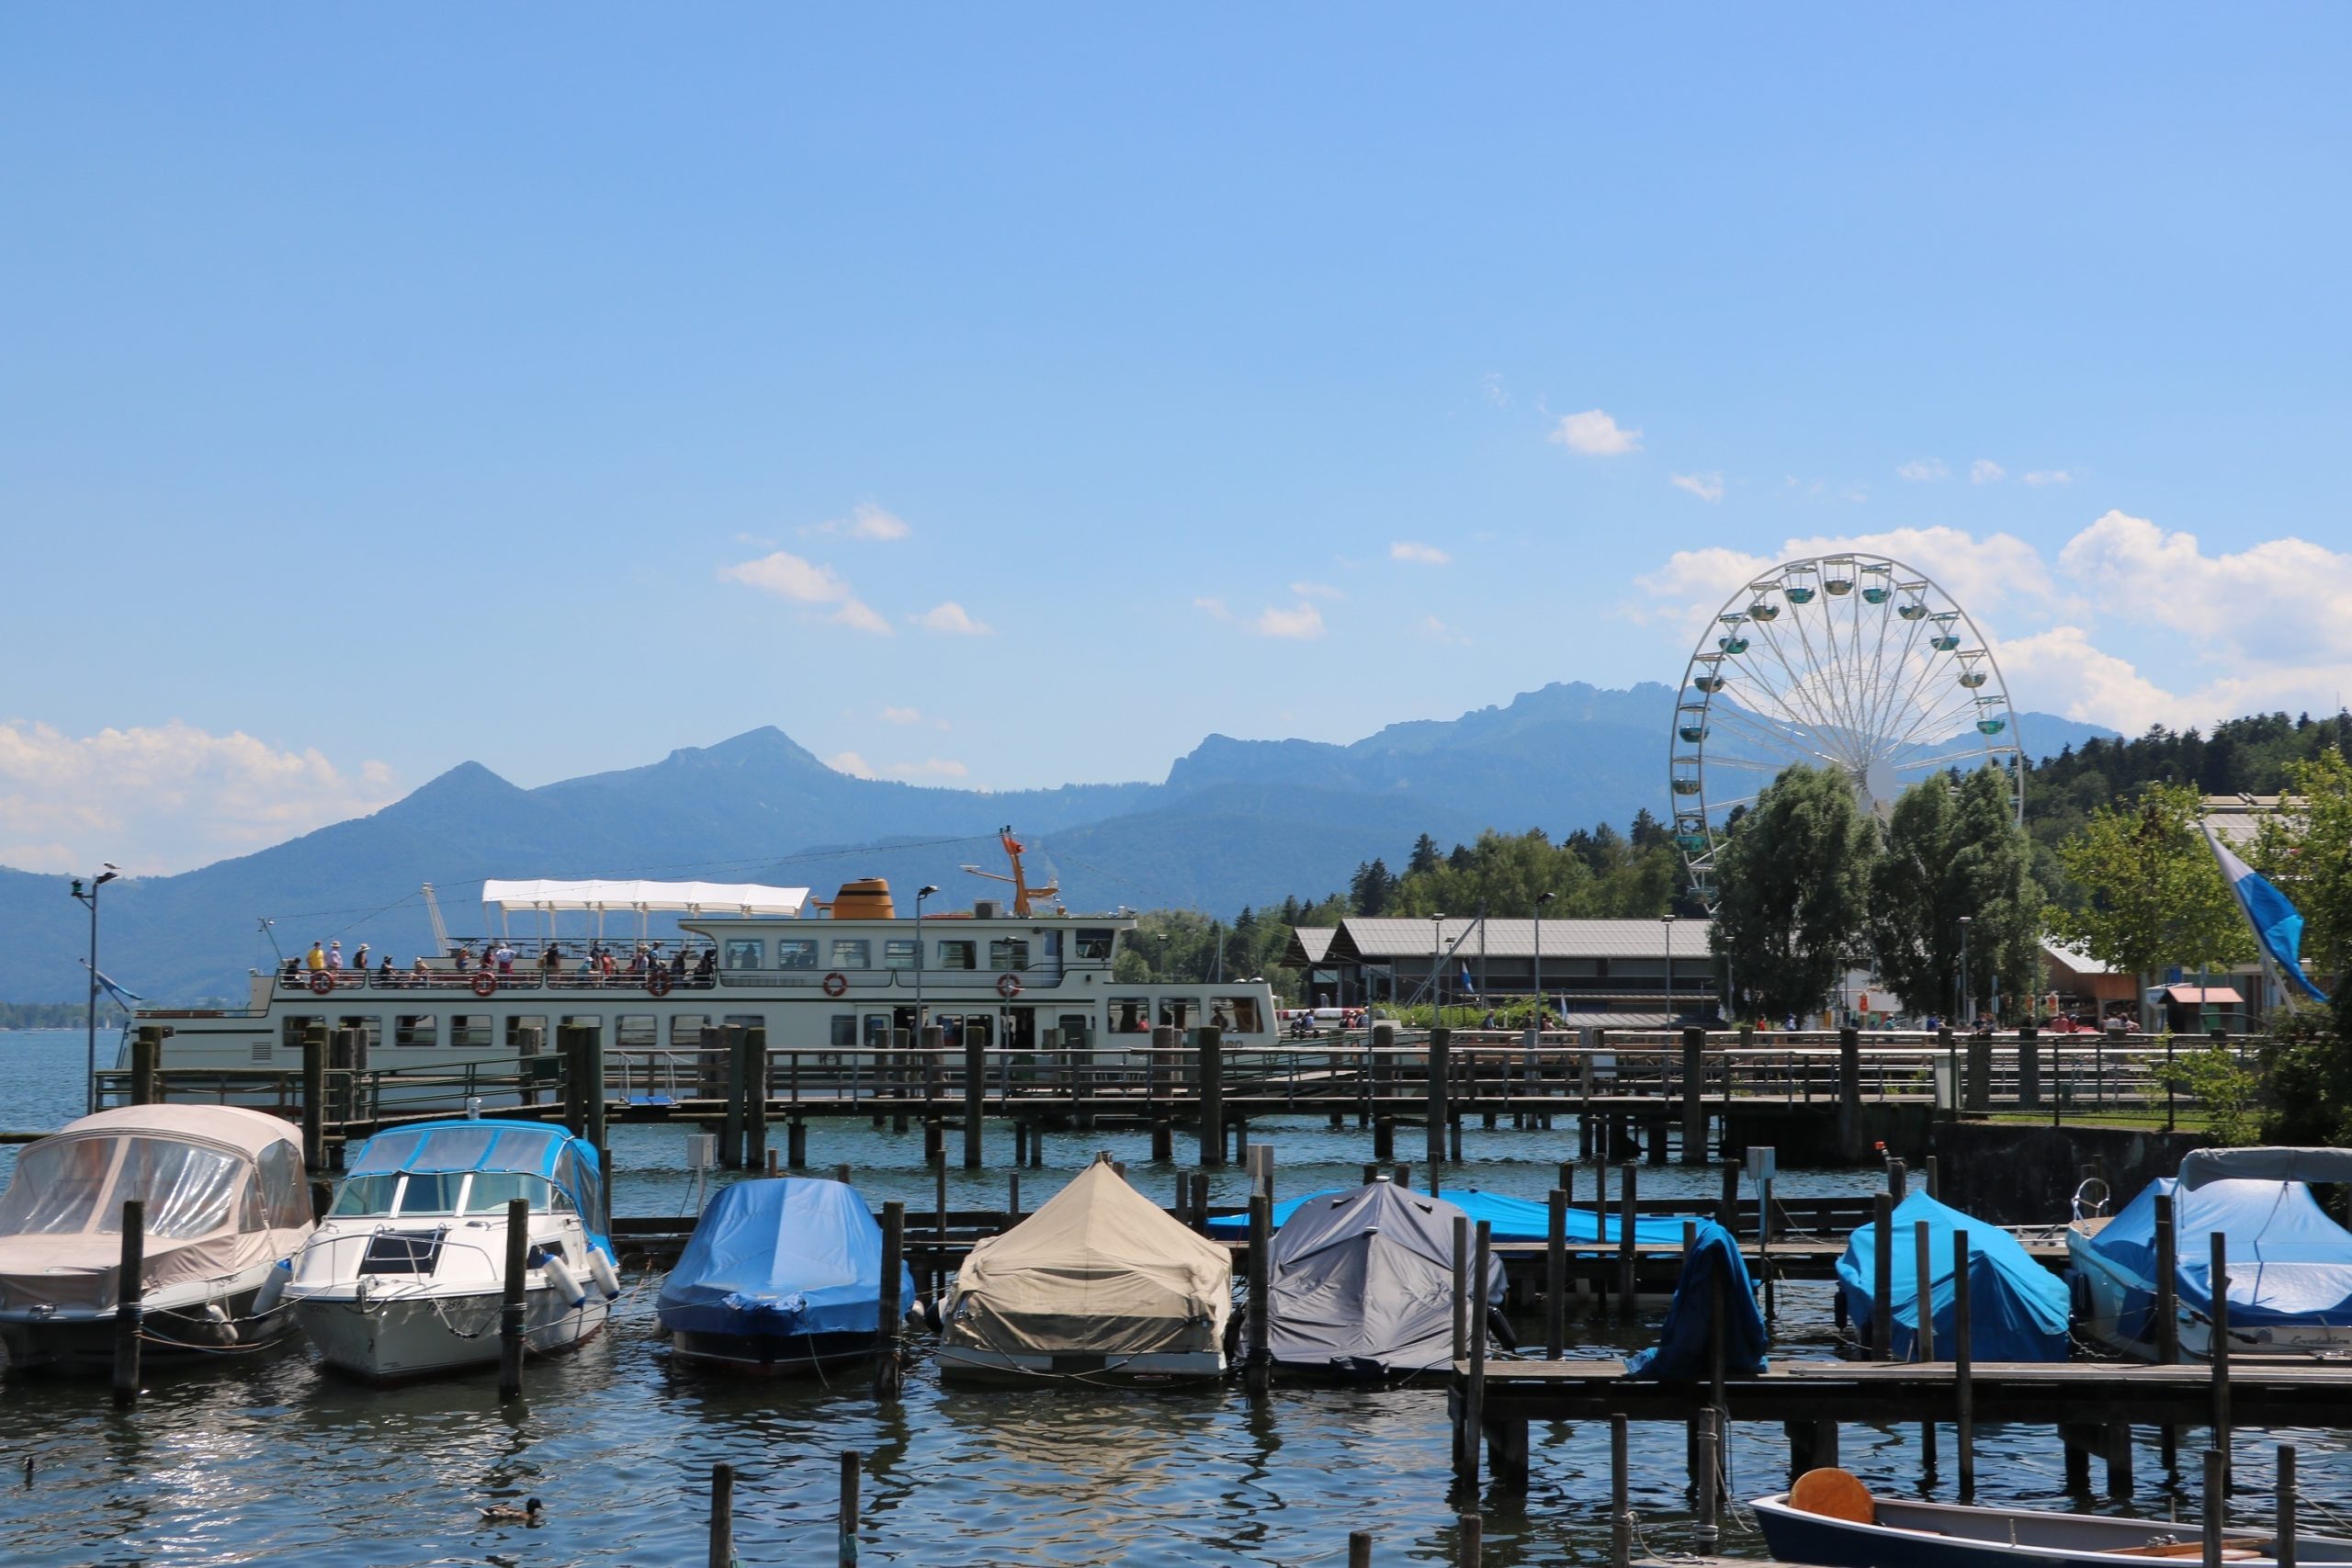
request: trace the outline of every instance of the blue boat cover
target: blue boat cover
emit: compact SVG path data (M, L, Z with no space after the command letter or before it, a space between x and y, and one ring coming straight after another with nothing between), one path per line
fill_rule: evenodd
M1549 1238L1547 1203L1464 1189L1446 1189L1438 1196L1459 1208L1474 1222L1487 1221L1493 1240L1544 1242ZM1673 1216L1637 1218L1634 1224L1635 1244L1641 1249L1679 1252L1682 1249L1684 1219ZM1622 1231L1622 1222L1612 1213L1604 1227L1590 1209L1570 1208L1566 1214L1565 1235L1568 1243L1616 1242ZM1312 1193L1274 1205L1272 1218L1277 1231L1306 1203L1342 1196L1355 1190L1332 1189ZM1240 1240L1248 1235L1247 1214L1214 1216L1206 1224L1210 1235Z
M1896 1360L1911 1359L1918 1332L1915 1227L1925 1224L1929 1229L1929 1302L1939 1355L1948 1359L1953 1341L1952 1233L1968 1232L1973 1358L1989 1361L2041 1361L2067 1359L2071 1299L2064 1281L2035 1260L2013 1235L1915 1190L1893 1211L1891 1349ZM1859 1334L1869 1336L1874 1306L1875 1226L1867 1224L1854 1232L1836 1269L1850 1320Z
M2190 1190L2163 1177L2151 1184L2086 1244L2133 1283L2125 1293L2120 1327L2134 1338L2149 1339L2155 1265L2155 1198L2172 1195L2177 1239L2176 1291L2181 1309L2211 1315L2211 1237L2216 1231L2225 1235L2230 1319L2233 1330L2280 1324L2345 1323L2352 1320L2352 1235L2330 1221L2302 1182L2222 1179Z
M658 1316L664 1331L769 1337L878 1331L883 1233L863 1200L850 1186L825 1179L785 1178L741 1181L721 1190L706 1211L658 1296ZM912 1275L901 1265L900 1301L910 1305L916 1300Z
M1657 1345L1627 1359L1626 1377L1676 1381L1711 1375L1711 1318L1716 1280L1721 1280L1726 1319L1724 1337L1725 1374L1735 1377L1758 1374L1765 1369L1768 1331L1736 1240L1718 1224L1701 1222L1680 1272Z
M375 1134L348 1156L347 1178L399 1172L440 1175L476 1172L529 1175L548 1179L565 1198L582 1220L589 1241L611 1260L616 1257L603 1226L602 1175L597 1149L588 1139L571 1136L564 1127L518 1120L469 1118L432 1121Z

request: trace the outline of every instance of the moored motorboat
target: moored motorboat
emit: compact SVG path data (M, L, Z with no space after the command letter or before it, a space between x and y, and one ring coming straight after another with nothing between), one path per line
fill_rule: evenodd
M1948 1355L1953 1343L1956 1314L1952 1235L1966 1232L1972 1317L1971 1354L1984 1361L2064 1361L2070 1351L2068 1296L2065 1284L2035 1260L2012 1234L1914 1190L1891 1213L1890 1303L1876 1303L1876 1226L1856 1229L1836 1268L1842 1302L1854 1329L1867 1339L1879 1310L1891 1316L1889 1345L1895 1360L1911 1360L1919 1331L1918 1233L1928 1233L1928 1309L1935 1343Z
M865 1203L851 1187L831 1180L782 1178L742 1181L721 1190L700 1219L680 1259L664 1280L658 1301L658 1318L676 1354L685 1360L762 1373L813 1372L872 1357L879 1342L883 1235ZM908 1307L916 1302L912 1273L901 1264L898 1301Z
M1830 1469L1807 1472L1789 1492L1756 1499L1750 1505L1774 1560L1826 1568L2123 1568L2154 1561L2194 1563L2202 1556L2202 1531L2199 1526L2079 1514L1874 1498L1850 1472ZM2222 1557L2240 1568L2264 1568L2278 1562L2278 1539L2269 1530L2223 1529ZM2295 1558L2304 1563L2352 1563L2352 1541L2296 1532Z
M281 1296L288 1259L313 1228L299 1141L287 1122L258 1111L219 1106L153 1105L98 1111L26 1147L0 1204L0 1333L12 1366L100 1370L112 1364L121 1263L123 1204L134 1199L144 1205L141 1280L144 1357L160 1361L262 1348L281 1341L294 1326Z
M526 1348L540 1355L571 1349L602 1328L619 1289L613 1249L604 1232L599 1161L594 1145L558 1128L520 1121L469 1119L427 1122L377 1134L358 1149L329 1214L301 1250L285 1292L303 1329L331 1368L357 1376L385 1382L495 1364L500 1356L510 1200L526 1201Z
M1095 1382L1164 1382L1218 1378L1227 1371L1226 1332L1231 1315L1232 1268L1227 1249L1192 1232L1136 1192L1105 1157L1090 1165L1055 1197L1003 1235L979 1241L965 1262L945 1301L938 1362L944 1375L1023 1381L1059 1377Z

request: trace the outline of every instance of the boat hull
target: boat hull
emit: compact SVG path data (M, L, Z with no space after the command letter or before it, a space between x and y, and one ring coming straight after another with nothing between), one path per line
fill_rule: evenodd
M378 1292L360 1302L348 1290L306 1293L293 1308L302 1329L331 1370L367 1381L387 1382L471 1371L496 1365L501 1356L502 1292L421 1292L389 1295ZM552 1355L573 1349L604 1328L610 1305L593 1292L578 1308L563 1304L553 1292L543 1288L526 1292L526 1348L531 1354Z
M283 1343L297 1331L291 1307L281 1302L266 1314L255 1315L253 1310L273 1264L263 1263L191 1298L160 1300L147 1304L143 1318L142 1366L175 1366L218 1359L224 1354L262 1350ZM0 1314L0 1346L5 1346L11 1371L50 1371L75 1374L108 1373L113 1366L117 1320L111 1309L102 1314L39 1316L15 1312Z
M2147 1362L2157 1359L2157 1347L2133 1331L2146 1332L2146 1312L2134 1312L2128 1303L2133 1294L2154 1295L2153 1283L2117 1268L2079 1229L2067 1232L2070 1265L2076 1286L2076 1327L2084 1336L2113 1353ZM2280 1322L2266 1321L2245 1336L2233 1330L2231 1348L2232 1359L2352 1358L2352 1325ZM2177 1316L2177 1343L2183 1361L2204 1362L2211 1360L2211 1324L2200 1314L2183 1311Z
M1221 1350L1119 1354L1091 1352L1008 1351L981 1347L941 1345L934 1358L944 1378L1001 1382L1035 1382L1044 1379L1142 1384L1216 1381L1227 1374L1227 1360Z
M878 1350L878 1335L870 1332L803 1335L730 1334L672 1330L670 1336L673 1354L681 1362L733 1372L775 1377L815 1376L872 1359Z
M1752 1507L1774 1560L1824 1568L2143 1568L2152 1562L2195 1562L2199 1558L2200 1528L2192 1524L1950 1505L1880 1501L1875 1523L1861 1524L1789 1507L1785 1494L1756 1500ZM2275 1541L2267 1536L2233 1530L2224 1537L2225 1559L2239 1568L2257 1568L2274 1562ZM2298 1561L2317 1564L2352 1562L2352 1542L2304 1536L2298 1540Z

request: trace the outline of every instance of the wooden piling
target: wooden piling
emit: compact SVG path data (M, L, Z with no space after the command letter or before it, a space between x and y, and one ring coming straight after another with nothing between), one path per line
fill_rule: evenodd
M2298 1495L2297 1450L2293 1445L2279 1445L2277 1450L2277 1464L2274 1558L2278 1568L2296 1568L2297 1544L2296 1540Z
M1736 1238L1738 1234L1738 1206L1741 1167L1735 1163L1726 1163L1721 1167L1719 1190L1715 1216L1718 1224Z
M1622 1167L1619 1253L1620 1313L1626 1321L1633 1321L1637 1314L1636 1290L1636 1256L1637 1164L1629 1160Z
M2212 1374L2212 1450L2225 1462L2231 1445L2229 1305L2226 1235L2218 1228L2211 1233L2209 1283L2211 1331L2210 1362Z
M2202 1456L2202 1561L2205 1568L2222 1568L2225 1521L2224 1495L2226 1470L2223 1451L2217 1448L2209 1448Z
M1840 1148L1846 1159L1859 1158L1864 1152L1860 1139L1860 1070L1858 1031L1852 1027L1839 1030L1838 1137Z
M711 1470L707 1562L709 1568L734 1568L732 1510L735 1472L732 1464L717 1461Z
M743 1030L746 1089L745 1110L745 1167L755 1169L768 1164L768 1118L769 1061L765 1026L751 1026ZM602 1151L603 1139L595 1140Z
M1474 1513L1457 1515L1456 1556L1457 1568L1480 1568L1483 1562L1483 1524L1481 1517Z
M1874 1197L1873 1239L1874 1243L1872 1308L1870 1359L1882 1361L1892 1359L1892 1213L1894 1205L1891 1194L1883 1191Z
M583 1064L585 1125L582 1134L597 1153L601 1184L600 1190L603 1212L598 1217L604 1229L609 1232L615 1172L607 1132L607 1098L604 1035L601 1023L593 1021L581 1026L581 1054Z
M575 1137L585 1136L588 1092L581 1048L581 1031L574 1025L558 1025L557 1045L562 1074L563 1111L566 1129ZM726 1073L730 1097L738 1094L739 1074L731 1046L725 1046L727 1037L724 1031L706 1025L700 1036L705 1052L728 1051ZM740 1101L730 1099L730 1134L720 1138L719 1158L722 1168L740 1168Z
M1705 1031L1699 1027L1686 1027L1681 1035L1682 1102L1681 1107L1681 1159L1685 1165L1703 1165L1709 1162L1705 1133L1706 1120L1703 1095L1705 1077Z
M934 1183L934 1235L943 1245L947 1239L948 1196L947 1168L944 1149L932 1162Z
M1936 1361L1936 1337L1932 1315L1931 1259L1931 1228L1926 1222L1917 1222L1913 1227L1915 1278L1915 1314L1917 1321L1914 1360L1925 1364ZM1936 1422L1931 1418L1922 1421L1920 1430L1921 1457L1925 1472L1931 1477L1937 1467Z
M1427 1136L1426 1163L1433 1177L1447 1158L1447 1132L1450 1120L1450 1097L1451 1058L1450 1030L1433 1027L1430 1034L1427 1055L1426 1117ZM1457 1145L1454 1157L1459 1157Z
M1965 1111L1972 1115L1988 1114L1990 1108L1994 1037L1987 1032L1976 1031L1970 1033L1966 1050L1966 1085L1963 1102Z
M1020 1190L1020 1172L1016 1169L1008 1174L1008 1194L1007 1217L1009 1222L1017 1222L1022 1214Z
M1198 1104L1200 1119L1199 1136L1199 1165L1216 1169L1226 1164L1225 1119L1223 1100L1222 1031L1215 1025L1204 1025L1193 1031L1199 1075Z
M1908 1196L1908 1165L1901 1158L1890 1157L1885 1161L1884 1169L1886 1190L1894 1204L1900 1205Z
M847 1163L839 1163L833 1167L833 1179L843 1186L851 1185L853 1171L851 1165Z
M1204 1234L1208 1216L1210 1179L1204 1172L1193 1172L1190 1178L1190 1204L1191 1223L1195 1230Z
M795 1116L788 1121L786 1131L786 1164L788 1168L796 1170L805 1169L808 1165L807 1143L808 1126L805 1118Z
M325 1093L328 1034L323 1023L312 1023L304 1029L301 1044L303 1087L301 1133L305 1168L313 1173L325 1169Z
M499 1395L503 1401L521 1396L527 1322L526 1292L530 1248L529 1201L524 1198L509 1199L506 1207L506 1242L502 1292Z
M1694 1551L1703 1557L1713 1555L1720 1539L1717 1519L1718 1449L1720 1438L1717 1423L1721 1413L1713 1408L1700 1411L1698 1435L1697 1515L1694 1531Z
M121 1206L112 1382L113 1401L120 1408L135 1404L141 1391L144 1307L144 1201L131 1198Z
M855 1450L843 1451L840 1458L840 1480L837 1516L838 1562L842 1568L850 1568L858 1559L860 1467L862 1455Z
M964 1042L963 1085L963 1168L968 1170L981 1169L984 1163L984 1130L987 1066L985 1039L976 1031L967 1032Z
M1931 1199L1939 1199L1939 1156L1930 1153L1926 1158L1924 1166L1926 1194Z
M1488 1339L1488 1292L1487 1283L1491 1266L1491 1221L1481 1220L1476 1223L1471 1273L1468 1284L1470 1328L1469 1371L1464 1405L1463 1480L1474 1493L1478 1484L1485 1428L1484 1414Z
M1372 1568L1372 1552L1374 1539L1369 1531L1352 1531L1348 1538L1348 1568Z
M131 1104L141 1106L158 1103L157 1078L162 1036L161 1026L141 1024L137 1030L132 1044L132 1083Z
M1611 1568L1630 1568L1632 1558L1633 1517L1630 1508L1629 1421L1623 1414L1610 1417L1611 1491Z
M1150 1136L1150 1159L1157 1163L1165 1163L1172 1159L1173 1133L1171 1121L1165 1117L1158 1117L1152 1122Z
M1410 1190L1412 1181L1413 1168L1412 1165L1400 1163L1392 1168L1391 1178L1393 1184L1403 1190Z
M1245 1389L1252 1399L1263 1399L1270 1393L1272 1362L1269 1326L1272 1237L1272 1199L1264 1193L1253 1193L1248 1201L1249 1234L1247 1321L1248 1349L1244 1371Z
M742 1146L746 1126L750 1073L746 1052L745 1031L739 1026L726 1026L717 1030L727 1065L727 1098L719 1149L719 1165L726 1169L744 1169ZM565 1041L568 1068L579 1065L580 1034L577 1026L560 1026L558 1035ZM583 1088L580 1102L584 1111L587 1097Z
M1374 1124L1374 1156L1376 1162L1392 1162L1395 1157L1395 1122L1393 1117L1383 1115L1375 1118Z
M895 1199L884 1202L882 1218L883 1246L877 1321L878 1341L874 1393L877 1400L897 1400L901 1387L900 1338L906 1304L901 1300L905 1219L905 1203Z
M1960 1502L1973 1502L1975 1480L1973 1367L1973 1322L1968 1233L1963 1229L1953 1234L1954 1302L1951 1355L1954 1371L1956 1461Z
M1544 1297L1547 1359L1558 1360L1565 1355L1566 1274L1566 1232L1568 1195L1557 1188L1548 1194Z

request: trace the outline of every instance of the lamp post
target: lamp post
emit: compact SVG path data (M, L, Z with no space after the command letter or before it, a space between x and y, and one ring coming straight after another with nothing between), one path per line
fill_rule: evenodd
M926 885L918 890L915 896L917 1021L918 1039L922 1029L927 1026L927 1017L924 1007L923 991L925 958L925 945L921 925L923 900L941 890L934 885Z
M1673 979L1671 941L1676 918L1670 913L1660 918L1665 942L1665 1001L1668 1028L1672 1028L1675 1017L1672 983Z
M1955 1022L1967 1023L1973 1021L1968 1016L1973 999L1969 986L1969 938L1973 917L1962 915L1958 918L1961 938L1960 987L1960 1004L1956 1010Z
M1433 912L1431 917L1432 924L1432 964L1430 978L1430 993L1431 998L1433 1027L1442 1021L1442 986L1441 972L1442 961L1442 926L1445 916L1441 912Z
M72 879L71 896L86 905L90 915L87 1002L85 1010L86 1043L85 1106L88 1112L96 1111L96 1010L99 989L98 950L98 890L107 883L116 879L119 873L111 863L102 863L102 872L85 884L82 878Z
M1534 954L1533 964L1533 985L1535 1007L1535 1026L1541 1030L1544 1010L1544 992L1541 970L1542 950L1541 941L1543 907L1556 897L1555 893L1548 891L1538 895L1534 901L1533 933Z

